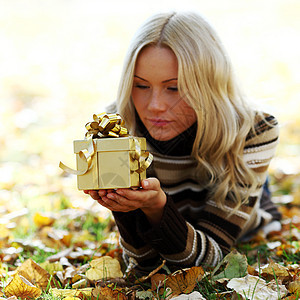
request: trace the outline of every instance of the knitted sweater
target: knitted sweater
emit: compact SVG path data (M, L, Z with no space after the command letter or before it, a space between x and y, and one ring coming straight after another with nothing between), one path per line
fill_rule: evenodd
M196 265L216 265L230 249L238 239L247 233L261 227L270 222L273 218L271 211L276 211L270 201L264 208L260 203L262 198L263 184L266 179L268 167L271 159L274 155L276 146L278 142L278 125L276 119L272 116L266 114L264 119L257 114L254 134L251 130L246 139L244 150L244 158L250 168L257 173L261 181L261 186L251 196L249 201L232 214L234 203L227 198L224 209L220 209L213 200L209 198L209 192L201 182L196 173L196 160L189 155L179 156L160 154L149 143L149 147L155 159L147 175L157 177L167 196L167 200L160 223L153 227L140 209L126 213L120 212L113 212L114 217L120 233L120 244L123 249L125 263L129 257L133 257L141 267L152 267L160 259L166 259L167 263L179 267L188 267ZM194 140L190 138L189 142L191 146ZM267 211L266 206L272 207Z

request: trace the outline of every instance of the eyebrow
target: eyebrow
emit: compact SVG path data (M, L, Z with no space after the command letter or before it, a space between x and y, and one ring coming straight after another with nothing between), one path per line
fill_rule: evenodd
M169 79L162 81L162 83L164 83L175 80L178 80L178 78L173 78ZM143 78L136 75L134 75L134 77L139 78L141 80L148 82L147 80Z

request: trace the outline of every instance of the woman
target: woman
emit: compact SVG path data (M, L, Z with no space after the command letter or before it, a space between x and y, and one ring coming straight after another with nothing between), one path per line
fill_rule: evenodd
M137 261L140 268L151 269L162 259L166 259L168 266L185 267L196 265L216 265L235 243L239 239L273 221L281 219L279 214L263 187L266 180L268 167L278 141L278 127L276 119L272 116L256 112L246 104L234 78L231 64L216 33L204 19L195 13L171 13L169 14L158 14L147 20L134 37L126 58L118 94L115 110L122 115L131 134L146 137L149 149L154 156L154 161L148 172L148 178L142 182L142 189L134 190L128 189L85 191L102 205L112 211L121 236L120 242L123 249L125 262L131 257Z

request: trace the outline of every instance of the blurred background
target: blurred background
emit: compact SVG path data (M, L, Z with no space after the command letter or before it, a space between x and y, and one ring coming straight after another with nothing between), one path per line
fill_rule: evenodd
M70 201L74 207L84 202L92 205L89 198L76 189L76 176L62 176L62 171L58 168L59 160L75 168L75 156L73 152L73 140L83 138L85 131L84 125L92 119L92 115L103 111L104 106L115 99L124 57L131 38L141 23L152 14L160 11L181 10L194 10L205 16L219 34L231 58L238 77L246 94L254 104L276 115L281 125L281 141L270 169L270 173L278 177L293 175L291 185L299 184L300 158L300 42L300 0L184 0L145 1L49 0L0 0L0 211L15 211L24 207L34 210L46 210L61 207L63 201Z

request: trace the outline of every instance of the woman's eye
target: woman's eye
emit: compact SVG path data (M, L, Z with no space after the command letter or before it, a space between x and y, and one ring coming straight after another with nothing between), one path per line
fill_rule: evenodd
M141 89L148 89L149 87L150 86L140 84L136 84L135 87Z
M171 91L176 91L177 92L178 91L178 87L176 86L173 86L166 88Z

